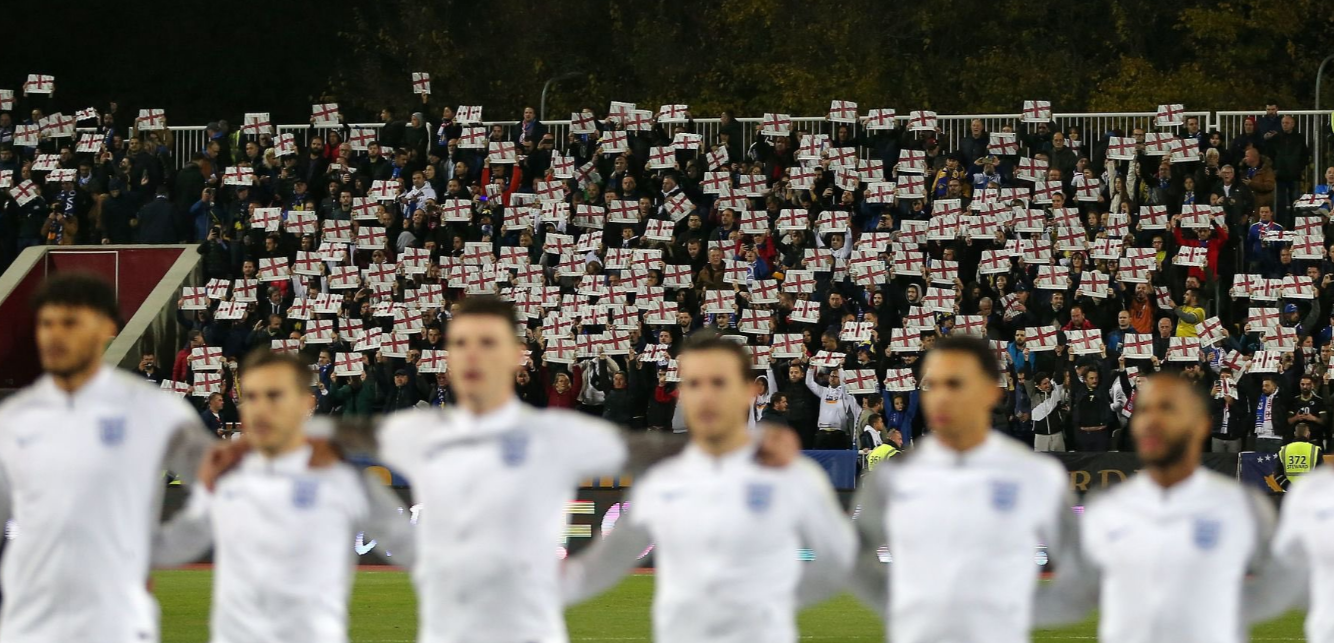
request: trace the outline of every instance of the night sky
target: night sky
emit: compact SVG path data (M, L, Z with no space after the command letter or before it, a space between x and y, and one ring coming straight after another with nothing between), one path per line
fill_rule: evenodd
M276 123L308 122L312 99L324 91L339 65L341 46L336 34L348 22L350 0L310 2L237 3L148 0L120 3L7 2L1 12L5 17L4 55L0 55L0 88L13 89L22 110L21 85L30 72L55 75L57 90L47 110L69 113L91 105L102 111L110 100L118 101L122 116L133 118L139 108L165 108L170 125L201 125L221 117L238 124L245 111L269 111ZM344 112L350 118L368 116Z

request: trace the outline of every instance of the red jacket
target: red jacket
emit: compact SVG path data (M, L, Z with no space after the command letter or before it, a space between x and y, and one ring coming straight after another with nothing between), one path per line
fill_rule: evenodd
M1208 275L1206 276L1205 270L1195 267L1189 267L1188 276L1194 276L1202 282L1217 277L1218 255L1226 244L1229 237L1228 227L1215 225L1210 239L1206 240L1184 238L1180 228L1176 227L1173 231L1178 246L1199 247L1206 247L1207 257L1207 265Z
M190 382L190 369L189 362L190 348L186 347L178 352L175 359L172 371L172 380L179 382Z
M582 387L582 379L580 371L577 365L572 365L570 372L572 383L569 389L562 393L558 392L552 383L549 369L544 365L541 371L546 392L548 408L576 409L578 405L577 399Z

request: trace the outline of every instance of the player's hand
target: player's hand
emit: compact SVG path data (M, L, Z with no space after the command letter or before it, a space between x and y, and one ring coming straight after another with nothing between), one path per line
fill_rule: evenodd
M210 491L214 490L218 478L238 465L243 456L250 450L250 445L243 434L239 439L216 443L205 456L198 473L199 482Z
M801 445L795 431L787 427L770 424L763 424L756 460L762 465L768 467L784 467L792 463L799 456L801 449Z

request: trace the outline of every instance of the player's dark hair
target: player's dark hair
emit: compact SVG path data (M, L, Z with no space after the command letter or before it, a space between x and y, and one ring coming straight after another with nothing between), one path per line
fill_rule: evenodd
M728 353L736 358L743 379L750 380L751 358L748 352L739 343L726 339L723 334L709 328L705 328L691 334L684 343L682 349L678 355L678 360L690 353L713 351L720 351Z
M512 303L490 295L476 295L464 298L459 304L458 310L454 314L454 318L472 315L477 316L490 316L501 317L508 323L513 324L516 319L515 309Z
M998 359L987 341L969 335L949 335L937 339L928 353L935 353L948 352L968 354L977 360L979 366L987 377L992 380L1000 379L1001 369Z
M35 314L46 306L64 306L78 308L87 308L112 320L119 330L122 324L119 306L114 288L104 279L91 273L74 271L59 273L44 280L33 295L30 304Z
M310 376L310 364L305 358L297 354L271 351L267 348L257 348L249 353L240 364L240 373L245 373L255 369L275 366L288 368L302 388L307 388Z

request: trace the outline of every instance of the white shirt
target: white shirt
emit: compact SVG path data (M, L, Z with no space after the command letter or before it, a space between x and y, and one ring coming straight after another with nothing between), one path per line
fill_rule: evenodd
M618 530L638 530L634 546L618 548L629 557L613 563L594 553L567 563L567 575L576 577L567 590L568 600L577 601L610 587L652 542L655 557L654 640L660 643L789 643L797 641L796 613L799 603L825 597L841 587L853 562L855 535L824 471L806 457L784 468L763 467L756 462L754 444L716 458L692 444L680 455L662 462L634 484L630 513ZM814 561L805 564L797 557L801 547L814 551ZM580 577L605 575L592 582Z
M1099 640L1120 643L1221 643L1246 641L1252 612L1262 612L1268 582L1268 547L1274 511L1263 497L1216 473L1199 468L1187 479L1166 490L1142 473L1087 504L1080 538L1088 567L1087 582L1096 583L1100 597ZM1248 582L1247 573L1257 573L1257 578Z
M1309 585L1303 585L1298 595L1309 593L1309 605L1305 625L1306 640L1312 643L1334 643L1334 473L1327 467L1321 467L1306 475L1287 492L1273 544L1273 552L1287 569L1301 572L1298 576L1289 577L1289 582L1299 584L1303 576L1310 574Z
M1023 444L991 431L982 444L963 454L928 436L913 453L882 463L864 480L857 500L863 557L856 568L859 594L873 607L888 614L887 634L896 643L929 643L983 641L990 643L1029 642L1034 597L1040 571L1035 556L1043 543L1058 567L1073 539L1073 514L1067 492L1068 474L1056 459L1030 451ZM874 551L886 542L889 550L888 578Z
M172 520L155 543L154 565L174 566L198 559L214 543L214 571L210 626L212 643L285 643L293 641L340 643L347 641L347 606L353 581L356 556L352 547L358 532L364 529L397 555L411 555L398 546L408 538L407 518L395 521L389 517L397 511L398 502L381 484L369 485L355 468L346 464L310 469L311 447L305 446L274 458L252 450L233 471L220 478L213 493L195 488L182 518Z
M860 413L853 395L846 392L846 388L841 385L835 387L823 386L817 383L813 368L807 369L806 382L808 389L817 396L821 398L818 411L818 426L823 429L830 428L846 430L850 417L854 418Z
M0 611L0 639L7 643L149 642L158 641L158 608L147 589L152 531L159 521L164 468L191 474L211 439L200 423L199 415L182 399L161 391L147 381L105 365L81 389L71 395L58 388L49 374L0 404L0 468L6 481L4 494L19 532L6 549L0 571L5 596Z
M479 417L462 409L409 411L392 414L378 432L382 461L408 479L416 502L421 505L416 532L417 559L412 572L419 605L419 642L424 643L565 643L567 637L559 591L557 549L562 543L567 524L566 507L582 478L619 472L628 454L614 425L570 410L536 410L514 400L494 412Z

